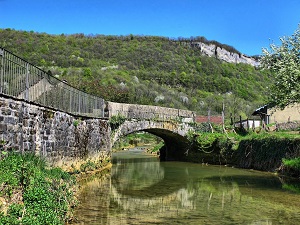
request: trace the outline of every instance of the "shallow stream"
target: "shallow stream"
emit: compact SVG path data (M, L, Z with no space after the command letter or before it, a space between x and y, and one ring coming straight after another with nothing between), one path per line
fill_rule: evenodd
M265 225L286 224L300 224L300 204L299 183L288 183L274 175L269 173L225 167L181 162L160 162L158 158L144 153L141 149L130 149L129 151L114 153L112 161L113 165L110 175L103 178L94 180L86 184L82 190L79 199L81 203L75 213L79 224L111 224L115 225L120 224L204 224L209 225L218 224L261 224Z

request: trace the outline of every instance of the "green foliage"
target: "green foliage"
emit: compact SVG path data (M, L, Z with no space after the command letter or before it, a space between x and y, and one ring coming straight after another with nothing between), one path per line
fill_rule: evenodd
M123 116L123 115L117 114L119 115L112 116L109 120L109 124L112 130L115 130L126 121L126 117Z
M163 141L160 142L151 149L150 152L157 152L165 145Z
M300 150L300 142L299 135L286 132L278 132L274 133L262 132L263 133L249 132L242 135L234 133L225 134L223 133L196 132L198 133L189 132L187 137L191 143L190 149L187 153L186 160L194 162L225 163L229 163L242 168L249 168L266 171L276 171L291 176L300 177L300 158L299 154Z
M197 125L196 123L194 127L196 131L200 133L207 132L211 132L211 127L209 123L207 122L203 123L199 123Z
M91 77L92 76L92 72L90 68L84 68L83 72L83 76L86 77Z
M227 140L226 135L219 133L208 133L204 132L206 133L198 133L195 138L195 141L199 150L205 152L209 151L213 151L216 150L212 147L219 145L219 146L223 146L225 141Z
M82 34L64 35L50 35L43 33L20 31L9 29L0 30L0 46L5 45L7 49L34 64L51 71L53 75L58 75L74 86L91 94L103 97L106 101L111 101L171 107L194 110L201 114L206 115L209 108L212 115L221 112L223 102L225 102L225 115L229 116L231 112L237 116L241 113L248 115L256 108L265 103L267 90L265 85L271 82L268 71L261 71L249 65L226 63L214 58L206 57L191 43L200 41L208 44L212 43L236 53L241 54L232 47L213 41L209 41L202 37L193 37L189 39L178 38L177 40L162 37L148 36L112 36L94 35L86 36Z
M46 169L45 161L31 154L26 154L10 153L0 161L0 185L4 199L12 196L12 193L20 192L23 196L22 202L14 203L10 205L6 215L0 213L0 224L63 224L68 219L69 215L70 207L75 203L73 193L71 188L75 183L75 179L67 173L58 168L50 169Z
M94 171L93 170L97 169L97 165L96 163L89 160L85 163L81 164L80 169L82 172L90 171Z
M293 184L287 183L283 183L282 187L283 189L291 191L296 193L300 193L300 186L298 182L296 183L291 183Z
M300 58L299 54L300 48L300 24L298 28L292 36L280 38L281 42L281 46L276 46L275 44L271 44L270 49L263 49L264 54L261 59L263 67L272 70L274 75L275 81L270 88L270 102L277 107L284 109L288 105L300 102Z
M203 163L222 164L226 164L231 161L232 154L233 150L232 151L233 144L232 140L228 138L226 134L217 132L213 133L209 132L200 132L192 133L194 132L189 132L187 137L190 142L190 146L185 158L185 160L198 163Z
M77 127L79 125L80 121L81 120L74 120L73 123L74 127Z
M151 145L159 143L161 140L162 139L152 134L145 132L135 132L120 138L114 145L113 148L115 150L122 150L125 148L129 148L133 146L140 146Z
M282 163L282 159L287 157L291 158L295 158L299 157L298 153L300 149L300 140L298 135L293 135L282 132L278 133L271 134L267 132L260 134L253 133L249 135L243 136L236 140L239 142L235 153L235 165L245 168L254 168L258 170L271 171L280 168Z
M298 154L298 157L292 158L283 158L282 161L282 165L281 172L286 175L299 178L300 176L300 158ZM298 186L298 190L299 192L299 188Z
M299 158L287 159L283 158L282 161L284 166L287 167L291 168L295 170L298 170L300 173L300 156Z

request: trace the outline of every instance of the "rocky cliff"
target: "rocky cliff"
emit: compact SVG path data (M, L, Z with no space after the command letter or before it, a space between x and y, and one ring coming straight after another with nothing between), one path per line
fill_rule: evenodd
M214 44L207 44L200 42L194 42L193 41L192 46L197 48L204 54L210 57L215 57L226 62L233 63L242 63L249 64L256 67L260 64L257 60L251 57L249 57L240 53L237 53L231 52L221 47Z

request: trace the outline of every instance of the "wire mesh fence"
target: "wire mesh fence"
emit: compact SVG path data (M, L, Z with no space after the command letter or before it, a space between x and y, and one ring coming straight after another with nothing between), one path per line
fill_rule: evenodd
M53 108L77 115L96 117L104 117L104 110L105 104L102 98L88 94L73 87L63 82L41 69L33 65L10 52L0 47L0 93L5 95L12 96L19 99L37 103L44 106Z

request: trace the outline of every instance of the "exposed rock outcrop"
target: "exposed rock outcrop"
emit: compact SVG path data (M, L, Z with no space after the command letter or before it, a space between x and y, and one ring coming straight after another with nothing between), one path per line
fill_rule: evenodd
M251 65L256 67L260 65L259 61L253 58L240 53L237 53L231 52L214 44L207 44L200 42L193 42L192 45L193 47L197 47L202 53L210 57L215 57L226 62L233 63L243 63Z

